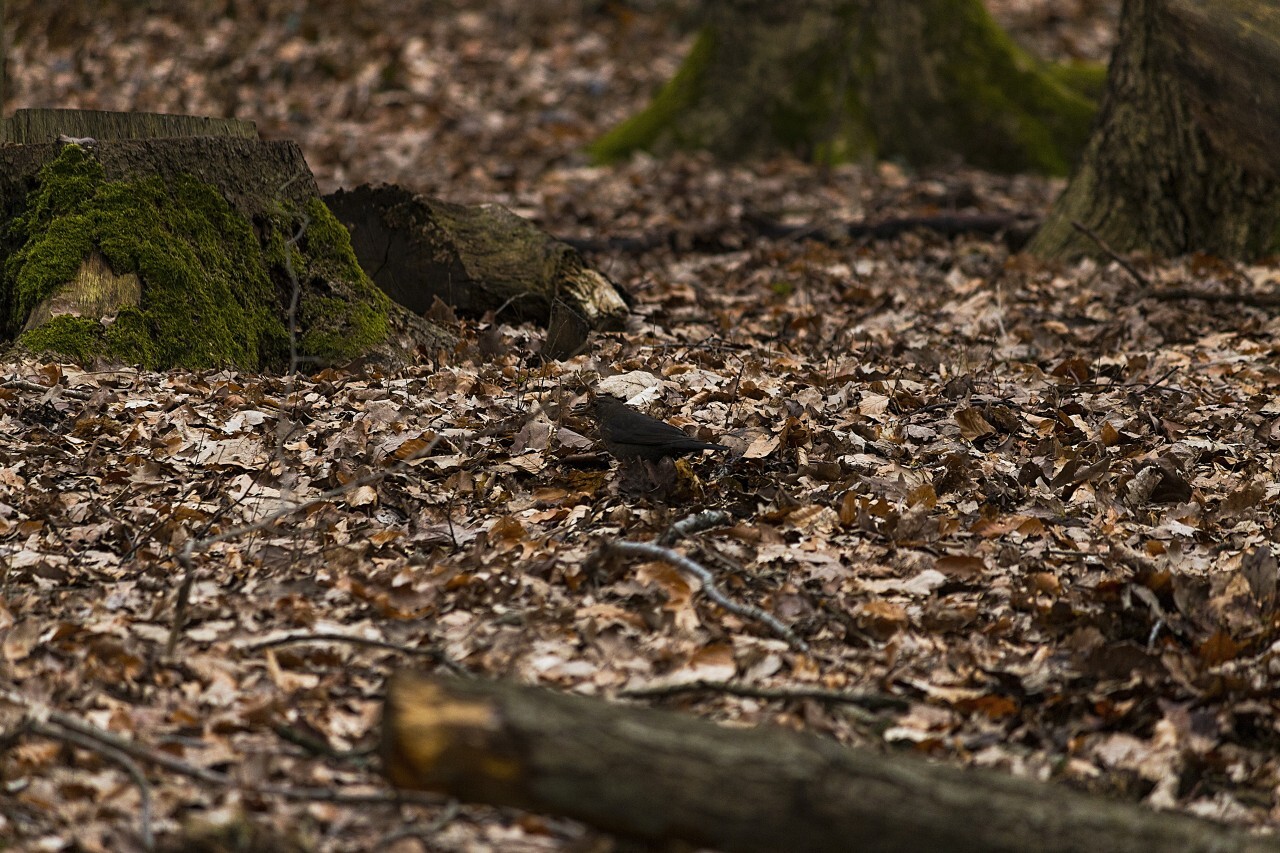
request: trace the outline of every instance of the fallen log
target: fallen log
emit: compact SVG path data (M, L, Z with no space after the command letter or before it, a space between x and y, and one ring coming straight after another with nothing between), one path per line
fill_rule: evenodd
M324 201L351 233L354 251L371 279L396 302L424 315L437 299L464 315L478 317L492 311L500 320L521 319L545 324L549 331L544 356L565 359L583 350L590 330L621 329L629 310L619 289L606 277L586 264L578 252L500 205L466 206L411 192L399 186L364 186L327 195Z
M1056 785L1038 783L993 772L932 764L912 756L846 748L824 738L775 728L735 729L672 712L626 706L524 686L400 672L388 684L381 739L385 772L397 787L446 793L459 799L566 815L618 835L653 842L682 841L726 851L821 851L856 849L865 853L930 850L1074 853L1167 851L1227 853L1280 850L1276 841L1178 814L1158 814L1140 806L1090 796Z

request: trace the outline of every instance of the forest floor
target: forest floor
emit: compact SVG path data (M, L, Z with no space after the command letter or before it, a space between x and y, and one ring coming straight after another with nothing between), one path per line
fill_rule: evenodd
M0 702L1 837L18 849L116 851L137 847L144 791L160 838L239 819L312 850L599 850L610 840L569 820L477 806L391 804L371 756L386 674L443 659L471 673L601 697L662 685L673 694L647 703L737 726L783 725L875 750L912 752L1273 832L1280 823L1280 642L1275 561L1280 323L1264 297L1280 283L1276 266L1237 267L1207 258L1045 267L993 240L909 231L887 239L828 239L832 225L952 212L1042 216L1063 182L950 168L915 173L891 164L821 169L790 160L723 166L697 154L594 168L581 146L639 107L689 46L688 6L670 2L314 3L7 4L13 105L171 111L255 119L265 137L298 139L323 188L389 181L460 202L501 202L558 236L587 240L666 234L650 251L603 250L588 258L637 300L632 323L568 362L542 362L539 329L490 318L457 321L458 349L400 373L328 370L309 377L105 370L11 360L0 365ZM575 463L595 445L592 425L574 406L596 382L644 393L648 410L730 445L729 459L695 457L663 495L631 495L616 468ZM652 539L689 514L710 507L730 519L681 543L731 599L768 612L809 644L802 652L767 625L726 611L672 565L638 562L598 567L601 542ZM1117 3L992 3L1016 36L1054 56L1106 57ZM223 786L148 764L144 786L108 757L19 726L21 705L38 703L229 779ZM883 691L906 704L873 717L813 698L753 699L700 683ZM741 226L744 214L811 228L813 238L760 239ZM195 584L174 656L166 655L177 592L189 564ZM266 784L369 796L364 805L263 793ZM226 534L294 504L306 506L266 529ZM426 444L428 456L390 466Z

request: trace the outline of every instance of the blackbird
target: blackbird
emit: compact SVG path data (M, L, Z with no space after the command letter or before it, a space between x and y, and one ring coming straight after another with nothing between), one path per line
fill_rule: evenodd
M594 397L593 405L601 436L610 454L622 461L642 459L656 461L666 457L674 457L701 450L728 450L724 445L700 440L692 437L677 427L637 411L616 398L602 394Z

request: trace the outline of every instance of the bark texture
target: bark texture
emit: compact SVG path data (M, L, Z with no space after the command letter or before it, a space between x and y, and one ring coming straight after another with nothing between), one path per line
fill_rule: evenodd
M0 139L7 142L24 144L54 142L61 136L82 138L87 137L116 140L127 139L147 139L201 136L236 137L248 139L258 139L255 123L244 120L168 114L39 108L17 110L0 125Z
M963 161L1003 171L1032 170L1065 173L1085 142L1094 108L1089 98L1064 86L1060 77L1016 47L976 0L813 0L795 5L755 0L708 4L708 19L684 65L648 109L604 136L592 149L597 158L609 161L642 147L660 154L678 148L706 148L727 159L762 156L784 151L826 162L875 158L901 158L917 165Z
M1143 250L1167 257L1197 251L1232 258L1252 258L1275 251L1280 198L1273 147L1280 101L1280 8L1238 0L1208 3L1195 0L1127 0L1098 126L1069 185L1029 247L1034 254L1054 259L1103 254L1099 246L1072 225L1080 221L1116 252Z
M396 186L362 186L350 191L339 190L324 200L351 233L354 250L368 274L392 299L418 313L427 313L436 298L465 315L476 317L492 311L504 319L527 319L547 325L550 333L544 353L557 359L573 355L582 347L590 330L621 328L629 309L620 292L605 276L587 266L577 251L499 205L464 206L414 193Z
M985 771L966 771L909 757L842 748L833 741L780 729L731 729L676 713L629 707L528 687L400 672L389 683L382 730L384 766L393 785L444 792L461 799L564 814L617 834L652 842L681 841L725 851L823 851L855 849L867 853L938 850L956 853L1014 851L1057 853L1137 852L1228 853L1280 850L1280 843L1179 815L1156 814L1139 807Z
M1173 71L1178 75L1195 118L1218 150L1231 153L1233 159L1253 172L1275 179L1280 178L1280 162L1275 153L1275 141L1280 135L1280 6L1273 3L1259 3L1254 0L1166 0L1164 7L1164 37Z

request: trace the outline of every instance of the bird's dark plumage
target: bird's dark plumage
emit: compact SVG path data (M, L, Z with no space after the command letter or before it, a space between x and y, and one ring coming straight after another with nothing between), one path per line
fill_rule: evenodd
M654 461L702 450L728 450L724 445L699 440L690 436L681 429L633 409L614 397L602 394L594 397L593 405L601 436L608 451L619 460L645 459Z

